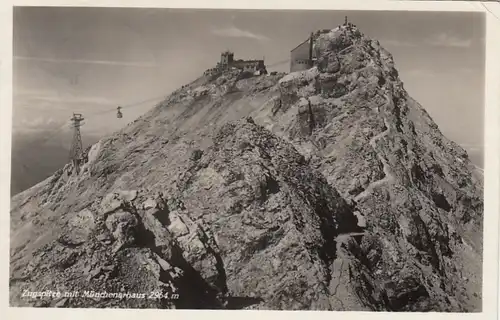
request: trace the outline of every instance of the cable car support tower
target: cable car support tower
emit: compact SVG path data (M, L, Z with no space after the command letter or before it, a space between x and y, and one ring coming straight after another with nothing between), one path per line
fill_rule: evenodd
M82 114L77 114L73 113L73 117L71 119L73 123L74 131L72 144L70 152L70 159L73 164L73 166L76 170L77 174L79 174L80 166L83 156L83 149L81 136L80 129L81 125L83 125L82 121L84 120Z

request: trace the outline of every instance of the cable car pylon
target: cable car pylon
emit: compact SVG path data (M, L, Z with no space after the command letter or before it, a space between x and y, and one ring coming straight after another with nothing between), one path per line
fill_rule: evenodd
M71 119L73 122L74 131L72 144L70 152L70 159L73 163L73 166L79 175L80 166L83 156L83 149L81 135L80 130L80 126L84 124L82 122L84 119L82 114L77 114L73 113L73 117Z

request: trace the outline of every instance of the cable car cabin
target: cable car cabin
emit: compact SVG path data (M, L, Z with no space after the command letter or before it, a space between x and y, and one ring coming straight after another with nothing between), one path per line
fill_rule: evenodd
M117 118L122 118L123 116L122 112L120 111L121 107L118 107L117 110Z

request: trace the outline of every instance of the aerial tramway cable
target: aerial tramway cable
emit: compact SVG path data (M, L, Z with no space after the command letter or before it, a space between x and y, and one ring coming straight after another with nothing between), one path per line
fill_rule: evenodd
M68 121L53 131L49 136L45 138L41 141L37 141L29 145L30 147L36 145L40 146L44 144L49 141L65 128L72 123ZM119 106L120 110L126 109L146 103L152 101L167 97L163 94L161 95L150 98L136 102L124 105ZM87 119L94 116L106 114L112 112L116 112L116 108L112 108L114 109L109 109L102 111L91 113L90 114L86 113L85 115ZM285 60L279 61L269 65L268 67L276 66L284 64L291 60L287 59Z
M265 66L268 68L277 66L282 65L286 63L289 63L290 61L290 59L286 59L286 60L279 61L272 64Z
M139 105L166 97L167 95L164 94L150 98L136 102L124 105L121 105L117 108L109 109L103 111L85 114L86 118L92 117L105 114L112 112L116 112L118 108L118 110L117 117L122 118L121 110L131 108ZM40 141L36 141L23 148L24 150L31 149L34 147L40 147L55 137L59 133L63 130L67 128L71 125L71 121L67 121L59 127L52 131L48 136L44 138ZM268 68L277 66L282 65L289 62L291 60L287 59L285 60L279 61L271 64L267 66ZM22 164L23 167L28 169L28 167L24 164Z
M33 141L35 142L30 143L25 147L21 150L31 150L34 148L40 147L42 146L54 138L61 132L65 129L70 128L71 122L67 120L65 123L58 127L41 140ZM163 95L150 98L136 102L121 106L121 109L134 107L145 103L150 101L157 100L165 97L165 93ZM98 112L90 113L86 118L92 117L112 112L116 110L115 108ZM26 168L26 164L21 165Z

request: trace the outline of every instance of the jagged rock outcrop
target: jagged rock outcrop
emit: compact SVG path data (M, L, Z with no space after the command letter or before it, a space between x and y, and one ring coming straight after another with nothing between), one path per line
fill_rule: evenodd
M369 39L350 24L320 35L314 45L318 59L315 67L298 73L245 77L237 70L205 76L185 86L132 124L89 148L79 173L69 164L51 177L12 199L11 220L11 305L36 305L78 307L221 308L421 311L481 311L483 186L464 150L444 137L424 109L406 93L391 55L375 40ZM25 289L32 291L54 290L71 292L79 291L80 295L55 299L31 299L21 296ZM115 295L101 298L82 296L85 290ZM158 290L169 295L159 300Z

